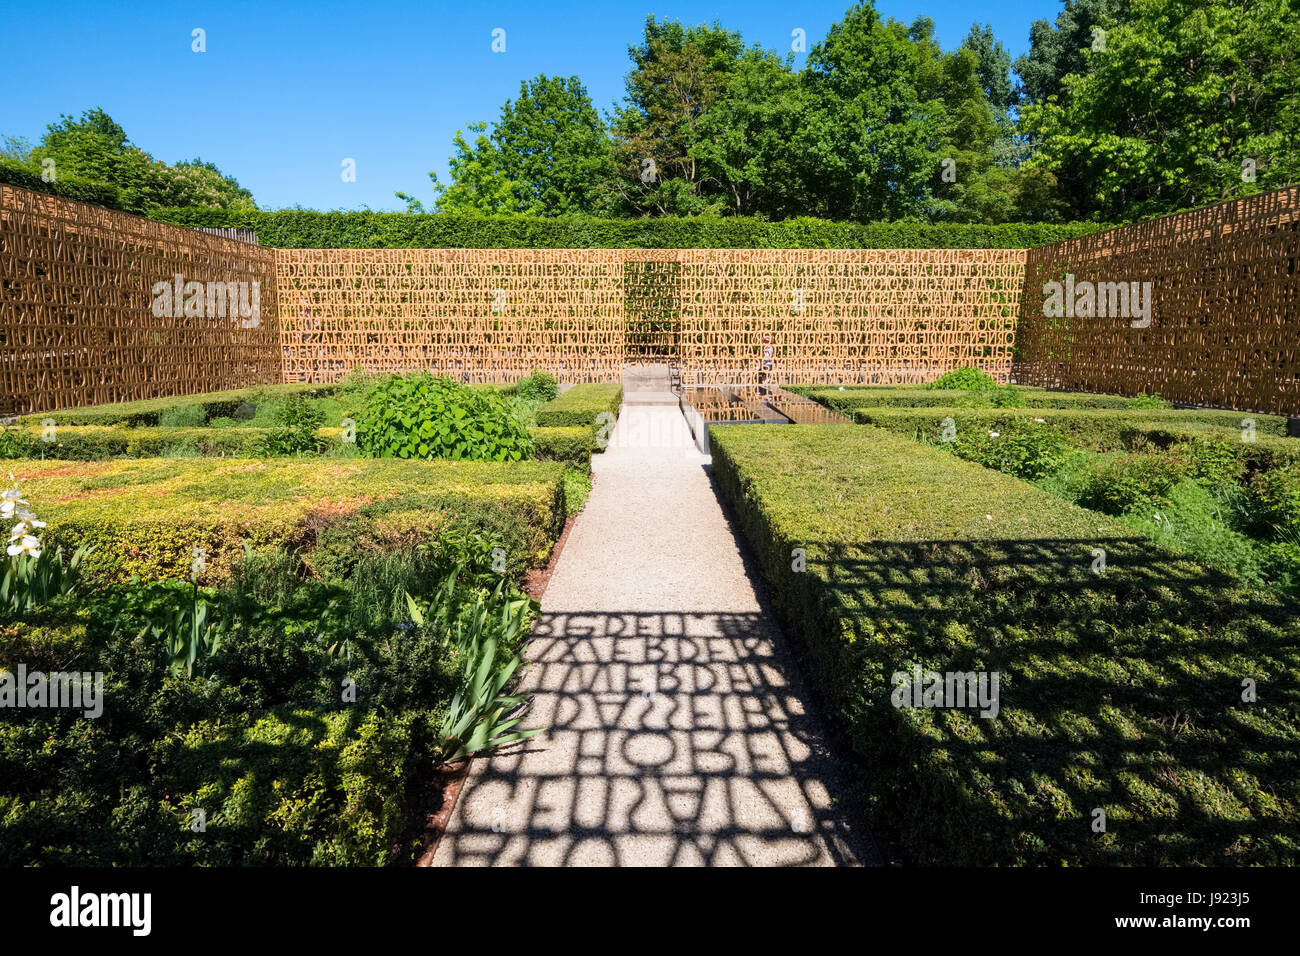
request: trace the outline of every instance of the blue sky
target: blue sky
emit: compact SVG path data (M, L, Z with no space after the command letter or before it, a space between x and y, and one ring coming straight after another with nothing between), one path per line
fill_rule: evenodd
M430 169L445 182L452 135L472 122L495 119L503 102L517 95L521 81L541 73L580 76L602 112L622 98L628 45L639 40L646 15L689 23L717 21L742 33L745 41L787 52L794 27L805 29L810 47L846 12L851 0L752 0L604 3L589 0L432 3L348 2L178 3L9 3L0 31L0 58L9 81L0 103L0 133L36 141L57 115L100 106L124 127L133 142L167 163L200 156L239 180L263 207L404 209L392 194L399 189L431 201ZM921 13L933 19L943 48L955 48L975 21L990 23L1013 58L1026 50L1031 21L1056 18L1061 0L876 0L882 15L909 22ZM192 53L192 29L206 30L207 53ZM506 52L492 53L492 30L505 29ZM341 180L343 159L356 162L356 183Z

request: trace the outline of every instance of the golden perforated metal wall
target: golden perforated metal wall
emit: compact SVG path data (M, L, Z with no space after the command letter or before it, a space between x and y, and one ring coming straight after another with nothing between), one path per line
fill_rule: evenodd
M278 259L286 380L330 382L357 366L376 371L429 369L474 382L512 380L540 367L569 382L621 379L624 364L663 362L680 365L684 383L754 382L761 368L764 336L770 340L773 379L786 382L922 382L965 363L983 367L1002 381L1007 380L1023 274L1024 250L281 250Z
M280 338L274 250L9 186L0 186L0 414L44 411L91 404L211 391L281 381ZM180 306L172 309L177 275L182 276ZM167 303L155 289L161 283L167 285ZM228 283L235 283L233 310Z
M1143 391L1182 403L1293 415L1300 414L1300 187L1292 187L1029 250L1015 369L1017 382L1056 388L1133 395ZM1133 309L1133 286L1147 311L1146 316ZM1118 293L1120 283L1129 289L1128 309ZM1053 282L1062 287L1059 309ZM1097 294L1100 283L1108 284L1104 298Z

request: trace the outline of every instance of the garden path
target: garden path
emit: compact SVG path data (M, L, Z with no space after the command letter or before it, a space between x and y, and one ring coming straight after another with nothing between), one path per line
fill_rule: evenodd
M876 861L869 839L860 827L850 828L834 798L843 792L837 761L828 753L818 718L807 709L805 692L712 486L706 465L676 407L624 406L607 451L595 457L593 494L577 519L542 600L543 613L526 652L529 669L522 686L533 702L523 726L550 729L505 752L475 761L435 857L434 865L837 865Z

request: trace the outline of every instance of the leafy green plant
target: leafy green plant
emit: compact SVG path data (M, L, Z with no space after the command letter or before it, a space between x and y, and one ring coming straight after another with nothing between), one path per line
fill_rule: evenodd
M1141 391L1137 396L1130 398L1126 403L1126 407L1132 409L1170 409L1174 407L1173 402L1164 399L1157 393L1148 394Z
M205 410L201 405L189 404L165 409L158 414L158 427L187 428L202 427L206 420Z
M362 453L371 457L397 457L411 459L445 459L491 461L518 461L532 456L533 442L527 430L511 413L502 396L493 389L472 389L453 380L425 374L390 376L379 381L370 392L364 409L357 421L357 443Z
M181 601L169 608L140 632L141 636L148 634L164 643L168 668L172 675L190 677L200 656L209 657L215 653L220 643L220 632L214 621L209 620L207 600L200 599L198 584L193 584L188 601Z
M281 456L317 453L322 449L322 443L315 433L324 423L325 417L322 411L302 396L296 395L285 400L275 411L274 425L257 445L260 456Z
M17 521L10 528L0 573L0 608L16 614L23 614L48 603L56 597L74 595L80 581L83 559L93 551L93 545L83 545L75 550L65 566L62 547L52 551L41 542L38 534L47 525L30 510L28 501L22 498L20 487L16 484L0 493L0 522Z
M531 737L542 730L514 731L523 718L517 714L526 698L505 692L522 664L521 644L532 616L538 609L536 602L517 591L507 592L503 579L490 592L484 588L465 589L454 570L442 582L427 612L408 592L404 594L412 621L420 628L436 622L463 661L462 677L438 731L437 762L447 763Z
M925 389L946 390L986 391L993 391L999 388L997 381L983 371L973 367L966 366L958 368L946 373L930 383L920 386Z
M550 401L556 398L558 394L558 384L554 376L546 372L534 370L531 375L519 381L516 388L516 396L523 401L539 403Z
M1017 418L1010 418L986 428L979 427L959 429L956 439L951 445L952 450L961 457L1027 480L1036 480L1055 470L1066 455L1066 445L1063 439L1043 423Z
M1121 454L1103 458L1083 479L1079 492L1078 504L1112 515L1119 515L1140 504L1165 505L1172 488L1184 477L1186 466L1168 456L1140 454Z

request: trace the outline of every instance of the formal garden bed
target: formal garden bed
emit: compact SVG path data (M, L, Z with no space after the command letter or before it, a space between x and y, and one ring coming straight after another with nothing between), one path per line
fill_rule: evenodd
M8 678L46 672L100 675L99 714L30 706L0 724L0 816L6 836L0 855L7 864L369 864L414 861L423 851L429 782L467 756L512 740L523 702L511 693L537 602L519 588L546 566L567 522L586 499L591 454L603 447L597 422L567 417L588 404L618 411L618 388L577 385L559 399L554 379L540 374L510 385L467 387L428 375L352 378L336 386L274 386L31 415L0 430L0 474L12 476L0 507L11 530L0 589L0 665ZM563 423L539 427L537 418L558 403Z
M913 862L955 864L1293 864L1300 860L1300 768L1294 744L1300 734L1300 694L1292 680L1300 664L1300 624L1289 596L1169 548L1156 536L1008 474L876 428L841 426L719 428L713 442L718 485L759 558L788 632L806 652L814 682L852 740L875 827ZM999 673L1001 706L992 720L969 708L896 707L894 674ZM1094 829L1099 809L1106 815L1104 833Z
M860 424L843 426L718 428L713 441L718 486L758 554L787 627L806 651L816 685L853 742L876 826L912 861L935 863L1294 864L1300 857L1300 764L1294 746L1300 732L1300 492L1300 442L1287 437L1284 417L1221 410L1177 409L1157 396L1127 398L1005 386L967 368L924 387L796 388ZM1002 698L996 720L970 710L894 707L892 676L919 666L924 673L1000 673ZM1093 827L1099 808L1109 818L1103 833Z

